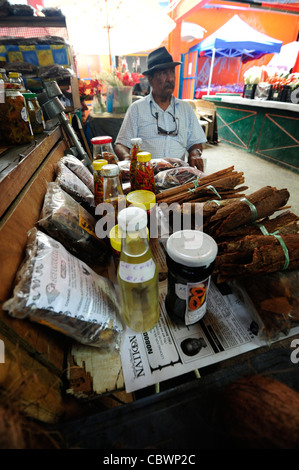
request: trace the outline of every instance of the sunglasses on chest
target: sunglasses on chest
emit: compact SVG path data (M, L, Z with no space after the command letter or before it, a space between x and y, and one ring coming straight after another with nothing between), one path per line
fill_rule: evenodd
M157 131L159 135L163 135L176 136L178 135L178 118L176 118L173 114L168 111L167 111L170 116L172 117L175 127L173 130L169 131L166 130L159 126L159 113L157 112L156 111L153 115L152 102L150 102L151 113L154 118L155 120L156 118L157 126Z

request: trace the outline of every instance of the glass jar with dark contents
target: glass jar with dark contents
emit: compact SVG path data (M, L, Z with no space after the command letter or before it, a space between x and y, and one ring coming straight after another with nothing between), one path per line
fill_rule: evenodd
M183 230L174 233L168 238L166 250L167 248L166 258L168 269L168 287L165 302L166 311L173 320L186 325L190 325L195 323L201 319L206 313L206 307L210 278L214 268L215 260L218 250L217 244L213 238L203 232L195 230Z

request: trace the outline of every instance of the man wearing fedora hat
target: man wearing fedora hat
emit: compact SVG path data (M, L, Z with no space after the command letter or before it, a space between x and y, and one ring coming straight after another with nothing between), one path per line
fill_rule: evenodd
M148 54L148 69L142 73L147 76L152 91L146 96L132 103L127 112L115 142L115 151L120 160L130 159L131 138L141 137L142 141L142 149L151 153L152 159L169 157L183 159L186 155L190 165L203 171L202 150L202 143L206 142L206 137L190 104L173 96L175 85L175 68L182 62L175 62L165 47L161 47Z

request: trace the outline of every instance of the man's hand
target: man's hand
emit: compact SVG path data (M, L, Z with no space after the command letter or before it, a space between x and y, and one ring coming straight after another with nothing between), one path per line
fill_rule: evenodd
M114 148L114 150L116 154L120 161L125 160L130 160L130 149L127 147L121 144L116 144Z
M203 161L201 156L202 154L202 148L200 144L194 148L189 149L189 154L188 161L189 165L198 169L201 171L203 171Z

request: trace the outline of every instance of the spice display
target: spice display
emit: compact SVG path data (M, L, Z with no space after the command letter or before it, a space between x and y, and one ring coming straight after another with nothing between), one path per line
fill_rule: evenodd
M215 260L218 250L216 242L208 235L202 232L194 230L184 230L173 233L169 238L167 242L167 253L166 257L168 269L168 289L165 301L165 305L167 312L170 317L187 325L193 324L200 320L206 313L206 304L210 280L214 267Z
M24 98L25 98L29 115L30 121L32 128L34 134L39 134L43 132L45 128L45 124L42 110L38 102L37 97L35 93L23 93Z
M107 160L101 159L97 160L94 160L92 164L94 172L93 171L94 183L94 196L95 206L103 202L103 176L101 172L101 169L103 166L108 164Z
M139 152L137 155L137 162L135 178L135 190L139 190L142 189L151 191L156 194L156 188L154 174L153 170L150 163L151 161L151 154L147 152Z
M118 218L118 224L122 233L122 245L119 265L118 270L118 280L121 297L122 310L125 323L133 330L139 332L145 332L151 329L157 324L159 317L158 271L152 255L147 236L146 230L147 220L146 213L143 209L135 207L129 207L120 212Z
M30 235L26 251L26 258L18 274L12 298L5 302L3 307L11 316L22 319L26 318L59 331L81 343L107 350L119 349L120 345L121 333L123 329L119 317L119 307L116 300L116 294L111 281L95 273L89 266L72 255L58 242L39 230L33 229Z
M132 146L130 154L130 166L129 175L131 190L135 190L135 180L136 174L137 158L137 154L141 151L142 139L140 138L133 138L135 139L131 139L131 144Z
M107 160L109 164L117 164L118 162L118 158L115 153L113 149L112 142L112 137L108 136L99 136L97 137L93 137L90 141L93 146L93 160L99 159L103 159Z
M3 138L10 144L23 144L32 142L34 137L33 134L29 116L27 111L25 99L18 89L6 89L5 94L5 103L0 103L0 125Z

